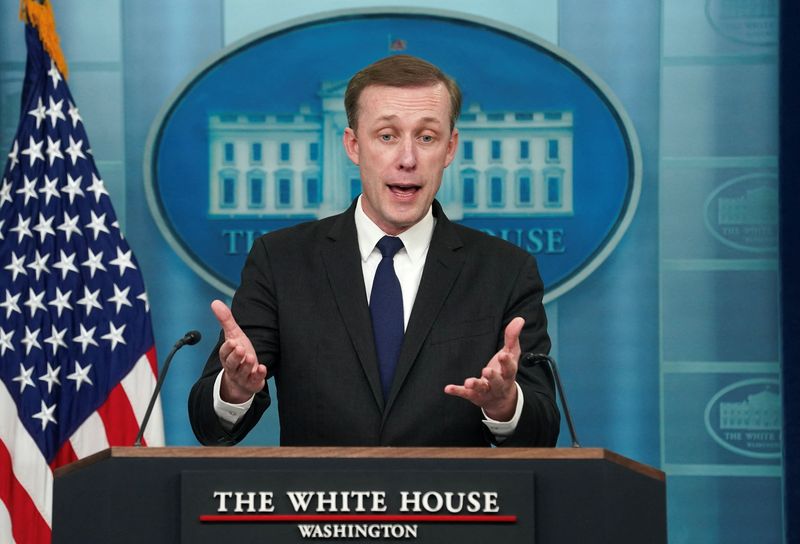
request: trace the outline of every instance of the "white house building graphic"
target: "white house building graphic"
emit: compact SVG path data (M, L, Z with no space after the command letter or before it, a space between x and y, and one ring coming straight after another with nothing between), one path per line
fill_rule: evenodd
M345 155L341 142L347 124L343 101L346 83L323 83L320 90L321 113L313 113L308 105L291 114L237 113L214 113L209 116L209 216L235 218L287 218L310 219L324 217L344 210L360 192L359 170ZM571 111L485 111L473 104L459 119L460 149L445 175L437 197L452 220L468 217L568 216L573 214L573 120Z

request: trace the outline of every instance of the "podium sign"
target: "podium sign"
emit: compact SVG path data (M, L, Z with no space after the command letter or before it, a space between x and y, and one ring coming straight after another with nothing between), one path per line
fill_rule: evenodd
M218 544L224 542L292 543L314 541L372 542L398 540L419 543L463 542L467 543L544 544L570 542L666 544L666 506L664 473L599 448L532 449L522 448L233 448L112 448L57 470L54 487L53 544L81 542Z
M493 539L505 543L534 543L534 480L532 471L501 471L489 469L461 471L387 469L378 471L322 470L185 471L181 475L181 543L186 544L217 544L222 541L299 543L310 539L411 540L422 543L458 542L468 544L485 544Z

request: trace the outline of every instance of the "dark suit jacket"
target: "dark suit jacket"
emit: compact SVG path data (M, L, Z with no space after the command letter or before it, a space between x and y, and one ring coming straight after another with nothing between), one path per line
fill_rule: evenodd
M468 376L476 376L502 345L505 325L516 315L527 320L520 339L523 352L548 353L550 345L542 302L543 287L534 258L512 244L448 221L437 201L433 204L437 221L405 337L393 385L387 400L382 394L354 222L354 205L343 214L268 234L256 240L242 272L241 284L233 299L232 312L276 382L282 445L405 446L487 446L492 438L482 423L481 410L465 400L444 394L445 384L461 384ZM517 378L526 402L516 431L502 446L553 446L558 435L559 419L551 377L540 367L520 367ZM209 445L233 444L244 438L271 402L266 388L257 394L249 411L230 433L223 430L213 409L213 382L220 371L217 344L189 398L190 421L199 442Z

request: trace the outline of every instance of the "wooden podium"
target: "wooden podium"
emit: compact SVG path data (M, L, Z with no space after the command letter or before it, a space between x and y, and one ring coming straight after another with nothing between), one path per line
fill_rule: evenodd
M54 487L53 543L192 543L249 542L272 543L318 541L366 542L392 540L445 543L479 542L495 544L528 543L666 543L665 473L600 448L528 449L479 448L471 449L427 448L118 448L104 451L57 470Z

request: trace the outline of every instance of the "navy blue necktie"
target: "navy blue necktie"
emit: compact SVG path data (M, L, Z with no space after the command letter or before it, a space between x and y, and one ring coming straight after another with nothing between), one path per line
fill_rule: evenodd
M399 357L404 335L404 319L402 293L399 281L395 273L393 260L394 256L403 246L402 241L396 237L385 236L376 244L382 255L382 259L377 268L374 279L370 299L370 310L382 388L384 399L387 399L391 387Z

